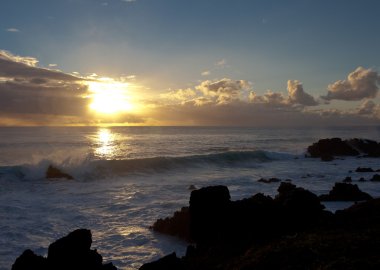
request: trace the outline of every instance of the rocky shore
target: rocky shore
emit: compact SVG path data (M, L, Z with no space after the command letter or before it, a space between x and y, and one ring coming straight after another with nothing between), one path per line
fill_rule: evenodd
M206 270L290 269L309 269L313 270L328 269L380 269L380 200L360 190L356 184L351 184L352 180L349 176L341 182L337 182L328 193L318 196L303 188L295 186L290 179L282 180L278 178L261 179L257 181L267 184L279 184L277 196L272 197L259 193L242 200L232 201L227 186L211 186L198 189L192 186L189 205L183 207L170 217L157 220L150 228L156 232L174 236L186 240L189 244L185 256L178 258L174 252L156 261L144 264L139 270L193 270L197 269ZM27 250L13 263L12 270L40 269L45 270L62 269L88 269L111 270L117 268L111 263L103 264L101 255L91 248L92 239L90 230L79 229L51 244L46 258L35 254L31 250ZM380 144L373 141L357 139L347 140L335 138L321 140L308 147L308 157L321 159L327 161L346 156L369 157L380 157ZM352 201L353 205L345 210L340 210L334 213L327 211L323 205L323 201ZM357 167L355 173L373 173L372 178L366 179L360 177L359 182L368 181L380 181L379 168ZM53 167L49 167L46 178L73 178Z

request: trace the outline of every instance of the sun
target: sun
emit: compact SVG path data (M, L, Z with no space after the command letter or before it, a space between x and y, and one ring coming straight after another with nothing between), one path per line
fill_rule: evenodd
M133 108L130 99L128 95L128 84L121 82L117 82L107 79L102 79L95 82L91 82L89 85L89 91L91 92L91 96L92 100L89 106L89 108L97 113L104 114L116 114L131 111Z

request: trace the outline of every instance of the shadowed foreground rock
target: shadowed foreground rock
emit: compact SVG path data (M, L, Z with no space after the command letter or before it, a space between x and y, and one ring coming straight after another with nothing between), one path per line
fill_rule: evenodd
M115 266L111 263L106 264L102 264L102 256L95 250L91 250L92 239L91 230L79 229L72 232L66 236L56 241L49 246L47 258L34 254L31 250L27 250L19 257L16 260L12 267L12 270L29 270L33 269L38 270L65 270L69 269L76 270L117 270Z
M189 246L185 257L177 258L174 253L160 260L142 266L140 270L155 270L162 269L193 270L198 269L209 270L287 269L309 269L313 270L328 269L380 269L380 199L373 199L363 203L359 203L345 210L339 211L335 214L323 210L318 197L313 193L289 183L281 183L275 198L258 194L250 198L231 202L227 188L220 186L201 189L196 193L191 195L188 216L191 225L186 225L196 246ZM351 190L353 185L343 184ZM175 223L174 218L170 219L170 223Z
M335 184L332 190L327 194L321 195L319 196L320 200L325 201L359 201L368 200L372 199L372 196L371 196L367 193L360 190L356 184L342 183L335 183Z

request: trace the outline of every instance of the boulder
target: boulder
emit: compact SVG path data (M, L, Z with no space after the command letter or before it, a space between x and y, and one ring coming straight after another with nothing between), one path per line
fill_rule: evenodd
M368 200L372 199L372 196L371 196L367 193L360 190L356 184L342 183L335 183L335 184L331 191L327 194L321 195L319 196L320 200L325 201L357 201Z
M45 177L49 179L60 178L65 178L70 180L75 179L70 175L68 174L63 172L59 169L51 165L49 165L46 172Z
M190 234L190 228L189 223L190 225L189 207L182 207L180 211L176 211L172 217L168 217L164 219L159 219L153 224L152 228L154 231L170 235L175 236L190 242L192 241Z
M380 175L376 174L374 175L373 176L370 180L371 181L376 182L380 182Z
M70 233L66 236L56 241L49 246L47 258L35 255L32 251L27 250L17 259L12 267L12 270L28 270L32 269L43 270L65 270L69 269L76 270L117 270L115 266L111 263L106 264L102 264L102 256L95 250L91 250L92 239L91 230L79 229Z
M363 167L359 167L354 171L357 172L373 172L375 171L371 168Z
M332 138L330 139L322 139L310 146L309 146L307 150L311 157L318 157L322 158L327 161L328 160L332 160L332 157L337 156L355 156L359 155L359 152L353 148L346 142L339 138Z
M41 256L36 255L34 252L29 249L27 249L18 257L12 266L12 270L25 270L29 269L44 270L48 270L48 268L47 259Z
M225 186L209 186L191 192L189 205L190 223L190 232L191 238L198 243L209 243L221 241L223 238L223 233L226 223L226 219L228 219L228 214L230 202L230 196L228 188Z
M271 178L267 179L263 178L260 178L258 181L258 182L270 184L268 183L274 183L281 182L281 179L277 178Z
M370 157L380 157L380 143L377 143L376 141L365 139L361 139L356 138L345 141L350 145L350 146L356 149L360 152L366 154Z

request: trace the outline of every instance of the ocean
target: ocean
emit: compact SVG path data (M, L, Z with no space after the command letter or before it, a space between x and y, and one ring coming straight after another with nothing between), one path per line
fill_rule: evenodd
M173 127L13 127L0 129L0 270L10 269L13 262L26 248L31 249L40 255L46 255L50 243L78 228L92 229L93 237L92 248L96 248L106 261L111 261L120 269L138 269L142 264L174 251L179 255L184 254L187 244L177 239L152 232L149 228L156 219L169 216L175 211L188 204L190 192L189 186L193 185L198 188L211 185L227 185L233 200L251 196L259 192L272 196L276 194L279 183L260 183L257 179L276 177L283 180L291 179L293 183L317 194L327 193L336 182L350 176L361 189L376 197L380 197L380 183L357 181L361 177L369 179L374 173L353 173L358 166L380 169L380 164L377 159L352 157L326 162L305 157L306 147L321 138L341 137L346 139L355 137L380 140L380 127L301 128L291 129L280 128ZM74 180L44 178L48 165L53 165L74 177ZM350 202L326 203L327 209L334 211L348 206Z

